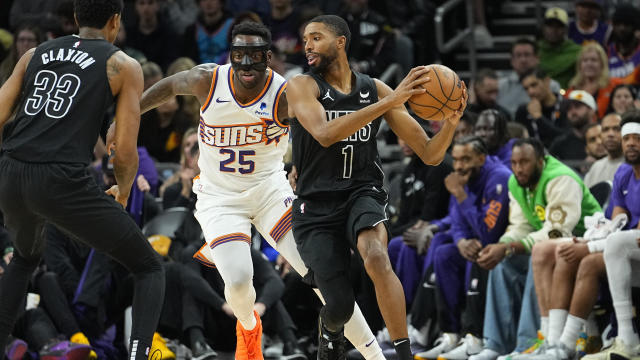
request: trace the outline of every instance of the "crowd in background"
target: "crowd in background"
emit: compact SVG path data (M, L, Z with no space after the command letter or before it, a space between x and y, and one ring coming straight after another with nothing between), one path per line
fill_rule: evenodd
M538 33L516 39L510 48L511 70L480 69L470 81L470 100L445 161L437 166L427 166L386 127L378 135L390 199L390 259L403 284L410 318L409 333L418 359L493 360L500 355L526 351L541 353L541 344L577 343L569 354L594 354L611 341L612 302L608 300L603 258L596 261L567 244L550 249L538 244L548 239L583 236L591 217L601 212L610 220L624 208L629 218L625 228L637 228L640 208L615 197L621 171L632 166L626 151L640 151L640 144L623 145L621 122L640 122L637 88L640 84L640 10L631 3L611 0L576 0L570 9L546 8ZM142 64L145 90L163 78L205 63L227 64L232 26L245 21L263 22L272 30L272 69L288 79L307 70L301 32L310 18L323 13L340 15L348 22L352 35L349 59L352 69L378 78L394 63L405 73L414 65L441 61L434 39L433 15L441 0L226 0L127 0L116 45ZM127 209L165 260L167 288L162 316L153 346L163 352L163 358L214 358L216 351L234 351L235 318L224 298L223 284L218 271L199 264L192 258L204 243L201 230L193 215L196 196L190 188L197 173L199 104L196 98L177 97L142 115L138 139L139 169ZM126 309L131 305L132 281L121 266L49 225L43 235L47 240L46 258L34 277L10 347L28 346L31 356L62 356L77 347L92 346L91 358L123 359L127 323ZM256 311L265 318L266 357L303 358L313 355L319 302L288 264L255 233L252 254L257 294ZM0 85L7 79L22 54L48 39L77 33L71 0L13 0L0 4ZM374 288L354 255L352 278L363 313L382 344L390 341L376 303ZM92 168L97 182L106 188L115 183L112 161L102 141L97 141ZM478 47L491 47L490 22L484 18L482 0L476 0ZM0 226L0 277L10 262L13 250L8 234ZM437 133L440 123L419 120L429 134ZM550 289L569 287L561 301L550 295ZM542 190L528 189L530 179L545 181ZM592 291L574 293L574 284L590 284ZM554 277L556 267L566 266L565 278ZM104 116L103 136L114 113ZM569 324L578 324L580 329L565 335ZM577 295L582 300L580 312L573 307ZM557 311L564 311L562 326L557 321ZM626 339L629 348L640 344Z

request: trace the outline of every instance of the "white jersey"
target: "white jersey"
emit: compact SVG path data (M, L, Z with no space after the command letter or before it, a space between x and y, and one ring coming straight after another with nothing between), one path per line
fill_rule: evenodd
M286 80L271 69L267 69L268 73L266 85L255 99L243 105L235 98L232 79L234 69L228 64L215 68L208 97L200 112L199 137L200 158L198 162L201 172L199 178L205 187L233 192L244 191L255 186L277 172L283 172L283 157L287 149L289 138L289 127L281 123L277 115L278 103L286 87Z

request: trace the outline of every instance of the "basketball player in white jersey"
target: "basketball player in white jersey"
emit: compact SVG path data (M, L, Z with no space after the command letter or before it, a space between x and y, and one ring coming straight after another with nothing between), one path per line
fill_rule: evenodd
M141 102L141 113L156 107L176 95L194 95L202 103L199 130L200 174L194 181L193 189L197 195L195 215L205 235L206 243L193 257L207 265L217 267L225 283L225 297L238 320L236 360L254 360L263 359L261 351L261 325L259 316L253 309L256 294L252 284L253 271L250 250L251 223L255 226L267 241L303 276L308 272L298 253L291 229L291 204L294 196L283 169L282 159L287 147L289 136L285 80L269 68L271 37L268 28L256 23L242 23L233 28L229 65L203 64L161 80L144 92ZM366 359L383 360L382 352L357 305L354 314L345 327L345 335Z

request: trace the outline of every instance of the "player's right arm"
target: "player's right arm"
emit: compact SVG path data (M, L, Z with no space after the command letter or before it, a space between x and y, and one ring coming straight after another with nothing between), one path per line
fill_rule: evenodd
M0 135L4 126L10 118L19 102L25 73L28 65L36 49L34 48L27 51L21 58L16 65L11 75L0 89Z
M107 62L107 73L112 92L117 98L115 120L117 124L115 131L116 150L114 160L114 173L117 185L108 190L109 194L113 195L118 202L125 206L127 202L138 167L137 139L140 121L140 99L144 84L142 70L138 62L119 50Z
M429 70L423 65L412 69L409 73L392 93L379 101L354 112L339 117L331 121L327 121L324 108L318 100L319 92L318 86L313 78L307 75L299 75L288 81L287 96L290 117L296 117L303 127L324 147L328 147L335 143L347 138L366 125L392 108L405 103L412 96L426 91L418 86L429 81L429 77L419 78Z
M141 101L141 114L159 106L176 95L192 95L197 97L201 104L204 104L208 96L211 86L213 71L217 66L216 64L203 64L195 66L191 69L180 72L159 81L144 92Z

